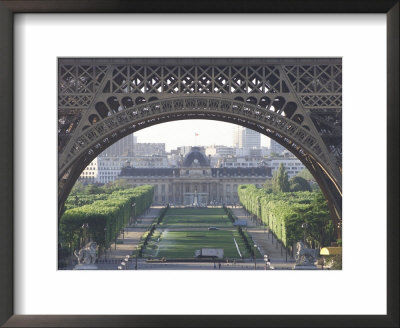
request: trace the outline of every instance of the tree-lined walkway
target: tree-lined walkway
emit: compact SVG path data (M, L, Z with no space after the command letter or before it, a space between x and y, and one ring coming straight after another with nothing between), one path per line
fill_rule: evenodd
M119 259L125 258L126 255L131 255L136 248L139 242L141 237L146 230L151 224L156 216L157 217L162 207L158 206L152 206L143 214L136 219L138 223L130 225L125 228L123 233L118 236L117 243L110 245L110 249L107 252L106 257L108 260ZM102 258L104 259L104 254Z
M117 269L123 259L129 254L132 258L132 254L136 249L138 244L143 234L151 224L162 208L161 206L152 206L144 213L136 219L132 225L125 227L124 232L119 235L116 243L112 243L106 253L100 257L97 265L100 270L109 269Z
M286 264L286 255L284 247L281 255L281 246L273 236L267 232L263 226L256 226L251 218L245 210L241 207L237 207L235 208L231 208L232 212L238 219L242 220L246 220L248 225L247 231L252 238L254 242L258 247L262 255L268 255L271 261L271 265L286 267L286 266L290 266L293 264ZM288 254L288 263L293 261Z

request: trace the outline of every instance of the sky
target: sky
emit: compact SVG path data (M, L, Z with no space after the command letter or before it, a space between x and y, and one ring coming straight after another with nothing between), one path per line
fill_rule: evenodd
M234 124L224 122L208 120L194 120L186 120L163 123L144 129L134 133L137 138L138 143L166 143L166 151L170 151L171 149L175 149L180 146L194 146L199 145L203 146L218 145L233 146L233 132ZM269 138L261 134L261 146L269 146ZM199 136L194 136L196 132Z

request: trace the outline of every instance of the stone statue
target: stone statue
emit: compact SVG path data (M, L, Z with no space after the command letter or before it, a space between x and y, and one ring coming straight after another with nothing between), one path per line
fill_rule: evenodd
M303 265L313 265L316 260L318 256L318 249L316 249L306 248L303 242L297 242L297 252L295 256L296 260L296 264Z
M198 207L199 205L197 190L198 189L195 189L194 194L194 199L193 206Z
M97 253L97 243L95 242L90 242L90 243L86 245L87 246L79 250L79 252L74 251L74 255L76 256L78 261L78 265L85 264L85 265L94 264L96 260L97 256L96 251Z

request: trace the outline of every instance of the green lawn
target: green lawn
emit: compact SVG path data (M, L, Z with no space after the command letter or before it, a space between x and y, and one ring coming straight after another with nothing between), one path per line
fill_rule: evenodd
M237 230L227 216L222 208L178 208L174 209L168 209L161 224L154 233L149 242L143 254L143 258L194 258L196 250L203 248L223 248L225 258L240 258L234 240L235 239L241 254L244 258L249 258L250 254L246 249L243 241ZM209 226L217 227L221 230L208 230ZM258 254L259 258L262 255Z
M225 212L223 208L169 208L166 214L169 215L219 215L225 215Z
M249 257L245 249L244 243L236 230L229 231L225 230L207 231L209 230L189 231L163 231L160 236L157 232L151 240L147 247L143 257L168 258L193 258L196 250L203 248L220 248L224 249L224 255L228 258L240 258L235 245L233 238L234 237L239 247L241 254L246 257Z
M163 228L174 227L196 227L207 228L211 226L222 227L231 227L232 225L231 221L230 221L222 208L212 208L208 209L204 208L196 209L198 208L184 208L180 209L169 209L165 215L161 225Z

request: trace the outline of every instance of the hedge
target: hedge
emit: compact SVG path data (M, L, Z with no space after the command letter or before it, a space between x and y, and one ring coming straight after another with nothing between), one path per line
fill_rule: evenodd
M138 216L144 212L152 203L154 189L153 186L145 185L130 189L118 190L108 194L93 195L92 202L82 206L71 208L65 211L60 220L59 235L60 242L65 245L68 245L71 250L78 249L82 246L80 242L84 235L97 243L100 247L107 248L110 243L116 238L121 230L129 221L132 215ZM104 199L96 199L99 195L108 196ZM82 229L83 225L87 225L87 229ZM89 203L90 196L86 199Z
M318 241L321 245L324 242L329 243L332 238L331 232L332 228L332 221L329 216L328 208L324 199L319 193L305 192L292 192L272 193L262 188L258 188L253 185L240 185L238 188L238 194L240 202L250 213L255 215L265 223L285 247L303 239L304 230L301 226L303 222L307 222L308 226L307 236L314 241Z

